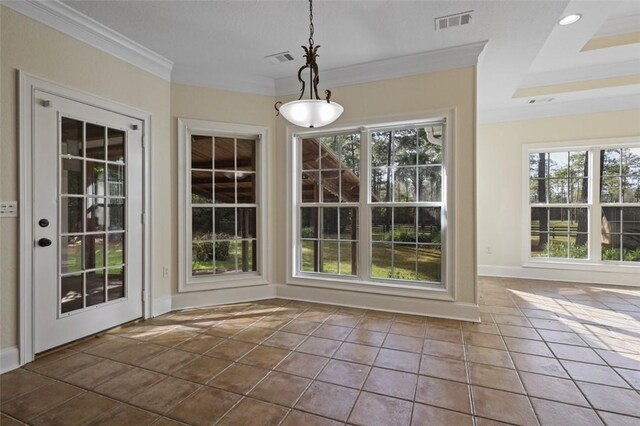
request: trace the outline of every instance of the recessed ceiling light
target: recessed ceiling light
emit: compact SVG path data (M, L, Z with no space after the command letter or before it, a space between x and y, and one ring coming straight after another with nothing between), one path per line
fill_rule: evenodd
M560 19L559 24L560 25L564 26L572 24L576 22L581 19L582 15L580 14L570 14Z

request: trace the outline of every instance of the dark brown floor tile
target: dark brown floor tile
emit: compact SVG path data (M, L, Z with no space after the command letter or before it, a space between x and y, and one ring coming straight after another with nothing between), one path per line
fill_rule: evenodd
M462 339L463 335L460 328L454 328L438 326L428 326L426 330L425 337L428 340L440 341L453 343L458 344L462 343Z
M507 348L510 352L515 352L549 357L553 357L553 353L550 351L545 342L533 340L516 338L512 337L504 337Z
M469 368L471 383L475 385L503 390L518 393L524 393L524 389L522 385L516 370L480 364L470 363Z
M525 372L521 372L520 375L528 395L541 398L549 399L575 405L588 406L587 401L573 381L556 377L548 376Z
M392 334L388 334L382 346L385 348L418 353L422 353L423 339L415 337L398 335Z
M0 413L0 424L4 426L21 426L25 424L8 416L3 413Z
M534 425L538 423L528 398L522 395L507 392L503 391L473 386L472 390L476 415L503 422L521 425Z
M48 410L84 392L79 389L63 383L55 382L50 384L40 387L30 392L17 397L1 405L0 410L15 418L25 422L29 421Z
M208 383L209 381L223 370L231 365L232 361L225 360L204 356L200 356L200 357L189 363L173 373L171 375L190 381L202 384Z
M323 324L312 333L313 336L329 339L338 340L344 340L350 333L352 329L347 327L337 326L335 325Z
M430 376L451 380L463 382L468 382L466 367L465 361L454 360L445 358L435 357L427 355L423 355L420 365L420 374Z
M475 363L486 364L499 367L508 368L514 368L514 365L507 351L474 346L467 346L467 361Z
M204 354L215 346L223 342L225 340L220 337L201 334L197 335L197 336L185 341L175 347L182 350L199 354Z
M139 366L152 357L169 349L167 347L149 343L141 342L134 346L131 346L119 352L112 356L108 356L113 360L128 364Z
M199 389L200 386L193 383L175 378L169 377L147 388L132 398L129 402L130 403L144 409L162 414L167 412L192 393Z
M516 326L502 325L498 325L501 334L506 337L511 337L524 339L535 340L542 340L542 339L536 330L532 328Z
M415 403L414 406L411 426L449 425L462 426L473 426L473 420L472 416L465 414L440 408L432 406Z
M270 402L276 404L291 407L302 394L311 382L312 380L280 372L272 372L267 376L248 394L254 398Z
M636 391L607 386L597 384L577 382L577 384L591 404L595 409L614 412L633 416L640 417L640 395Z
M131 366L106 359L80 370L65 377L64 381L83 388L91 390L103 383L133 368Z
M218 345L204 354L213 357L232 361L236 361L242 357L251 350L257 346L252 343L230 340L228 340Z
M617 373L613 368L607 366L590 364L563 360L561 363L573 379L577 381L582 381L620 387L629 388L629 386Z
M374 367L369 375L362 390L386 395L392 397L413 400L415 394L417 381L418 376L414 374Z
M345 341L366 345L378 347L382 345L386 335L385 333L362 329L355 328L351 332Z
M358 396L358 391L356 390L322 382L313 382L297 403L296 408L309 412L340 421L346 421L349 414Z
M393 321L389 330L389 333L407 336L423 338L425 337L426 329L426 325L416 324L411 324Z
M531 402L542 426L549 425L558 425L565 424L569 418L572 425L585 425L594 426L603 424L594 409L575 406L541 399L531 398Z
M239 360L240 363L251 365L264 368L273 368L279 363L290 353L288 350L274 347L258 346Z
M147 340L151 343L169 347L172 347L182 343L198 335L195 331L176 330L172 330L153 338L154 339Z
M470 345L479 347L483 347L501 350L506 350L506 347L500 335L489 334L485 333L471 332L464 332L464 342L466 345Z
M462 360L464 359L464 352L463 347L461 343L455 343L436 340L430 340L428 339L424 341L423 348L423 354L453 359Z
M343 423L332 420L322 417L296 410L292 410L281 424L281 426L341 426Z
M314 378L322 369L330 359L314 355L296 352L291 352L289 356L282 361L275 369L281 371L309 378Z
M321 325L320 323L302 320L297 318L296 320L292 321L282 328L282 331L304 335L309 335L316 329Z
M123 401L127 401L137 394L163 379L165 376L161 374L138 368L132 368L132 369L103 383L95 388L95 391L110 397Z
M356 328L359 328L373 331L384 332L388 332L391 326L391 320L371 317L365 317L357 324Z
M212 380L209 385L240 394L245 394L267 375L269 371L265 369L248 365L240 364L235 364L225 370Z
M315 337L311 336L295 349L297 350L295 351L307 353L320 356L329 357L333 356L333 355L341 345L340 341Z
M214 423L219 419L240 400L241 396L221 390L213 388L202 388L191 395L170 411L166 416L190 425L210 425Z
M192 353L174 349L170 349L152 358L140 366L142 367L151 370L166 374L170 374L180 369L190 362L198 358L198 355Z
M378 353L379 349L375 347L346 342L345 341L334 355L334 358L370 365L374 362Z
M230 339L235 340L256 344L260 344L268 338L274 333L273 329L255 327L251 325L251 327L245 329L230 337Z
M380 425L409 426L410 424L413 405L412 402L366 392L362 392L358 399L349 418L349 424L367 426Z
M35 369L36 372L57 379L61 379L86 367L96 364L103 360L101 358L83 353L77 353L72 355L51 363L46 364L42 367Z
M18 396L34 390L42 386L49 384L54 383L52 380L23 369L17 369L10 372L0 375L0 402L3 403Z
M293 350L301 343L306 339L303 335L281 331L278 331L266 340L262 345L267 346L277 347L289 350Z
M429 377L423 376L419 376L417 386L415 401L452 410L471 414L471 405L469 393L469 387L467 384Z
M158 418L158 415L124 404L120 404L119 406L112 410L105 413L101 416L89 422L86 426L116 426L131 425L142 426L149 425Z
M88 392L79 395L32 420L31 423L36 426L45 425L60 425L77 426L82 425L93 419L98 417L104 412L116 407L117 403L113 400Z
M245 398L226 415L218 424L221 426L277 426L288 412L285 408L268 403L249 398Z
M560 377L563 378L569 378L569 376L559 362L559 361L554 358L550 358L524 354L512 353L511 355L515 365L518 370L523 371Z
M403 371L413 373L418 373L420 360L420 355L415 353L385 349L383 347L380 351L375 361L374 365L380 367Z
M339 385L360 389L364 383L371 368L365 365L332 359L329 362L320 374L317 379L323 381Z

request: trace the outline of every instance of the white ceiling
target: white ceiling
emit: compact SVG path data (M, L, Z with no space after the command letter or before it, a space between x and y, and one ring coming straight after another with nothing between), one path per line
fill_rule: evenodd
M488 40L480 61L478 76L478 106L481 114L498 118L505 110L524 108L527 100L512 98L518 88L580 80L640 73L640 43L580 53L585 43L596 35L612 35L618 27L631 31L640 29L640 6L639 1L397 1L342 1L316 0L314 4L315 40L320 46L319 61L321 83L323 71ZM276 84L293 76L302 64L302 46L308 39L308 3L302 0L290 1L255 0L251 1L133 1L65 0L64 3L174 62L173 80L232 89L262 92L285 86ZM468 10L474 10L473 24L435 32L434 18ZM283 64L272 64L265 60L264 56L289 50L296 61ZM560 27L556 21L567 13L582 13L583 19L572 26ZM610 91L601 89L594 91L592 99L618 97L619 87ZM625 95L640 95L640 85L628 86ZM555 102L576 102L575 96L557 95ZM339 100L339 89L334 88L334 99Z

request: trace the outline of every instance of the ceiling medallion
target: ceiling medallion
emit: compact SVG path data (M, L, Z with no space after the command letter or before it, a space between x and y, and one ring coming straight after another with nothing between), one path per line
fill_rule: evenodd
M298 74L298 79L302 85L299 100L285 103L278 101L275 105L275 109L288 121L293 124L301 127L314 128L322 127L332 123L340 117L344 110L341 105L331 101L331 90L325 90L326 99L322 100L318 94L319 73L316 61L317 56L317 51L320 46L314 46L314 41L313 37L314 33L312 0L309 0L309 11L310 24L309 47L301 46L305 52L306 64L299 69ZM309 99L302 99L306 86L305 80L302 78L302 74L305 69L309 69Z

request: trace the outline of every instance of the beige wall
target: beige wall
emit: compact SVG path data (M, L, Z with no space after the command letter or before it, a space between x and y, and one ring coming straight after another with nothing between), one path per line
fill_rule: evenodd
M634 136L640 137L640 110L633 110L574 116L569 116L501 123L478 125L478 173L477 177L478 209L478 265L517 267L522 265L521 243L522 228L522 198L522 146L526 144L562 141L584 141L590 139L610 138ZM489 246L492 254L486 253Z
M456 209L458 214L457 229L454 246L455 254L454 262L456 275L457 294L456 299L462 302L475 303L475 218L474 192L475 180L475 92L476 72L475 67L463 68L350 86L333 88L332 98L346 109L339 121L352 122L359 120L380 118L382 123L391 116L401 119L403 114L410 116L437 109L455 108L455 163L456 171L454 192ZM277 175L275 183L277 188L286 188L285 172L287 165L283 162L286 157L286 131L284 119L280 118L277 123L276 158L276 168L283 171ZM285 226L284 221L279 221L273 234L276 238L276 253L286 253ZM274 212L277 217L286 217L286 195L284 191L275 191L274 196ZM286 283L286 258L281 257L274 266L276 283Z
M1 24L0 68L2 142L0 146L0 200L17 200L19 187L18 170L19 151L17 130L18 116L17 106L18 70L105 98L113 100L153 113L152 125L153 149L152 163L153 201L152 211L153 219L152 237L154 242L152 264L152 277L154 298L170 294L170 283L175 281L175 267L170 278L162 278L162 265L171 265L173 257L172 248L175 244L171 232L165 232L173 227L174 214L172 193L164 188L172 188L172 176L165 171L174 168L169 132L170 96L170 84L135 67L4 7L2 7ZM17 345L18 233L18 219L4 218L0 220L1 231L0 248L1 269L0 274L1 287L0 291L1 325L0 348Z

